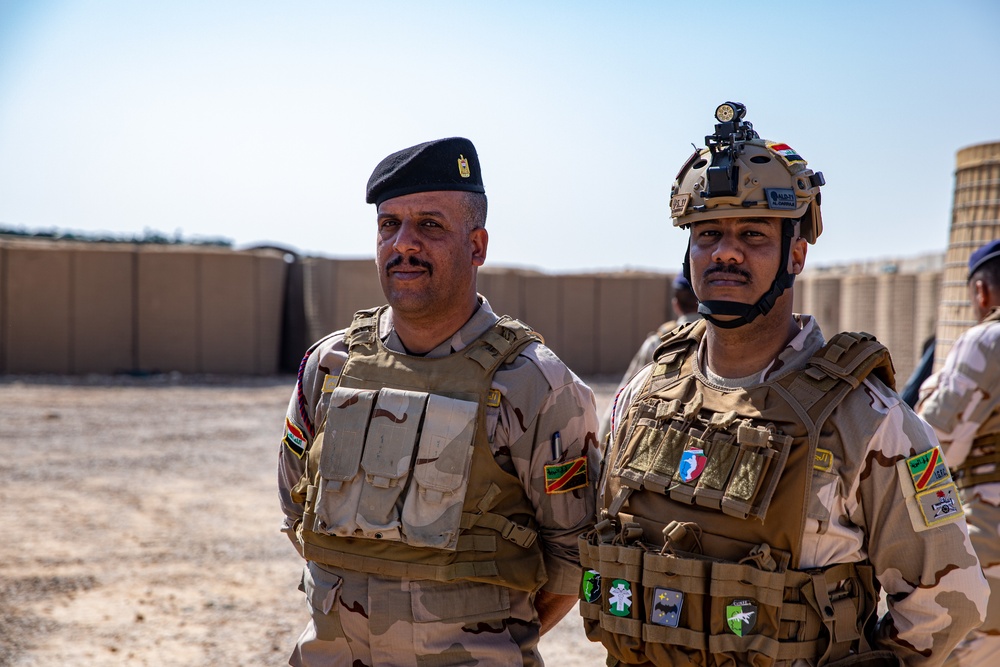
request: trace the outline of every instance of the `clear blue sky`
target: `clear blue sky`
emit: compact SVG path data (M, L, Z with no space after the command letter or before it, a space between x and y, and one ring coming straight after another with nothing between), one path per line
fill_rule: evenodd
M827 177L823 203L825 232L808 257L813 265L941 251L947 246L956 151L965 145L1000 140L1000 4L994 0L885 2L336 2L0 0L0 226L141 235L147 229L191 237L226 237L240 246L267 241L334 258L373 255L374 209L364 203L364 186L374 165L389 152L433 138L464 134L479 148L490 205L488 264L558 271L641 268L675 271L680 265L686 236L669 226L669 187L680 165L712 129L714 107L730 98L747 104L749 119L763 137L787 142Z

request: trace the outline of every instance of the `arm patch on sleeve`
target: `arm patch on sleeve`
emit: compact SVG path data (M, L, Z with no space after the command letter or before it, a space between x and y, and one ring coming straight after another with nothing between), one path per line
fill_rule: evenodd
M919 532L952 522L964 516L963 507L955 484L945 463L940 445L932 449L897 462L896 467L907 510L914 530Z
M302 430L293 423L290 419L286 417L284 434L282 442L297 458L301 459L305 453L307 445L307 440Z
M586 486L588 480L587 467L587 460L584 455L564 463L545 465L545 491L548 495L566 492Z

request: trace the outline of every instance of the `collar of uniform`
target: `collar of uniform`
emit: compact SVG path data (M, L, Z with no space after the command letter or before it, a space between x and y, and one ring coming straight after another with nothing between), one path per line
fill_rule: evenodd
M695 372L707 384L726 390L741 389L776 380L785 374L805 367L812 355L823 346L825 342L816 320L808 315L794 315L795 319L801 329L772 362L760 371L741 378L725 378L709 372L705 363L706 347L705 337L699 342L698 361Z
M478 294L479 307L465 324L449 338L422 356L430 358L438 358L446 356L464 349L494 325L499 319L484 296ZM395 352L407 353L392 324L392 308L385 309L380 319L378 330L380 338L387 348Z

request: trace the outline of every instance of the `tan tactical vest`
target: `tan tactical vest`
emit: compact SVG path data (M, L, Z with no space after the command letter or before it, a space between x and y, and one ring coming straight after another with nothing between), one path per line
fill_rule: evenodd
M982 484L1000 482L1000 414L991 414L977 432L968 457L956 468L952 469L952 475L958 487L964 489ZM996 307L983 319L982 323L998 323L993 326L1000 326L1000 307ZM1000 363L996 360L992 360L993 363Z
M442 358L417 357L389 351L378 338L377 325L381 310L359 311L345 337L350 353L339 379L328 376L323 396L329 407L308 455L303 497L306 508L298 534L306 559L336 567L388 576L443 581L466 580L485 582L531 592L539 589L546 579L533 510L518 479L501 468L494 460L486 431L486 405L499 406L499 393L490 388L494 373L504 360L512 360L538 336L518 321L504 317L467 348Z
M654 371L634 399L617 433L605 464L602 522L581 541L581 559L585 573L580 600L589 638L604 642L611 656L626 664L766 666L802 658L819 665L874 656L866 638L865 625L872 619L877 599L872 568L867 564L841 564L821 569L801 570L799 560L814 467L844 448L833 431L820 428L838 404L874 370L892 387L892 369L887 350L868 334L840 333L812 357L804 370L779 375L776 380L743 390L721 391L701 383L692 373L706 324L699 322L681 328L657 348Z

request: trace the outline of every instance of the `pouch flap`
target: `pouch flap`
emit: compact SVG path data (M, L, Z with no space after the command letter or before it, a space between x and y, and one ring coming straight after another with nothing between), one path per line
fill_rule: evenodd
M436 491L441 494L452 493L458 489L466 478L472 455L472 448L478 405L473 402L431 395L427 399L426 411L418 448L418 456L414 469L414 479L427 491Z
M415 392L385 388L380 391L374 406L361 463L372 487L388 488L409 472L411 460L428 394L424 392Z
M324 431L325 436L320 459L320 473L325 479L342 483L353 479L357 472L361 457L366 431L374 400L379 391L337 387L331 393Z

